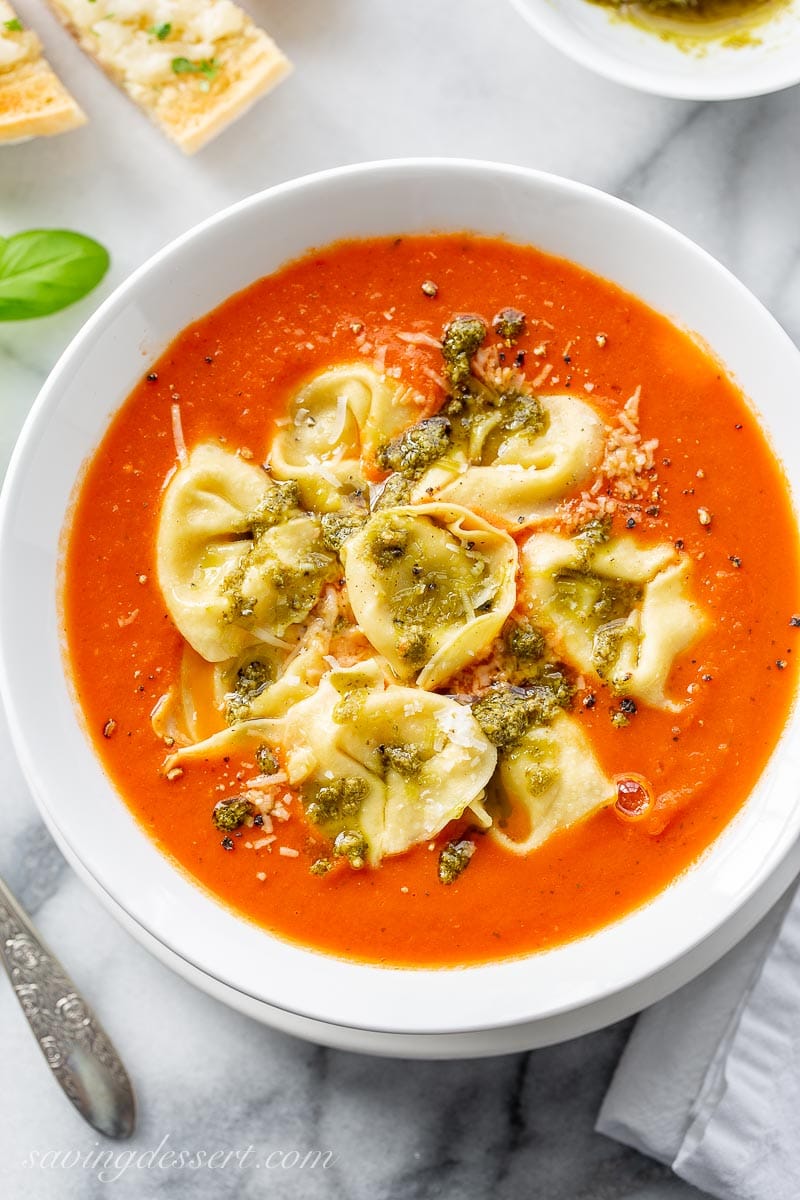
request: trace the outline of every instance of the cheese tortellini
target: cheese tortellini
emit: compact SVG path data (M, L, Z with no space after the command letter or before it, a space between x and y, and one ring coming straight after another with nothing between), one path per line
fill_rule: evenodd
M336 511L341 505L343 496L366 487L361 458L372 460L380 444L414 422L420 416L420 398L410 389L364 363L351 363L331 368L313 378L295 395L289 414L289 424L278 431L269 452L270 470L276 479L297 481L305 507L319 511Z
M323 674L328 668L325 657L329 639L323 631L314 631L293 646L256 643L236 657L212 664L199 655L187 642L184 646L179 678L159 700L151 713L151 724L155 733L170 745L186 746L205 739L226 727L261 718L278 718L285 715L293 705L313 694Z
M705 627L704 613L689 595L690 560L666 542L646 547L627 534L599 545L550 533L532 534L522 550L523 579L532 619L545 628L566 660L582 672L598 674L617 694L630 695L658 708L677 711L681 706L666 695L667 680L676 657L697 639Z
M486 821L480 801L496 767L497 753L466 706L448 697L387 683L385 671L376 659L348 669L331 669L312 696L292 706L282 719L250 721L176 753L171 761L179 765L197 757L221 756L238 749L268 745L284 757L289 783L299 791L309 821L333 841L334 853L376 864L384 857L399 854L433 837L474 804L480 821Z
M470 661L480 656L498 635L516 600L517 550L512 538L461 506L442 503L390 507L375 514L359 532L345 543L341 551L350 601L360 628L403 681L415 678L419 688L435 689Z
M287 761L289 773L302 771L301 792L312 819L341 833L355 826L366 839L369 861L375 863L383 857L402 853L413 845L429 839L481 798L496 766L496 752L467 708L451 698L393 684L384 687L379 667L369 665L331 673L307 706L315 711L316 719L309 720L302 704L295 707L286 726L295 748ZM362 808L351 816L335 809L328 814L319 794L343 766L343 757L351 776L363 780L367 790ZM316 814L311 806L315 804L322 807Z
M537 524L553 513L557 502L585 481L602 457L605 437L605 424L589 405L569 395L553 395L537 401L539 424L515 428L513 421L503 421L503 408L494 408L469 423L467 442L456 440L452 452L435 464L414 487L415 500L434 494L438 499L467 507L517 530Z
M614 801L616 794L615 783L605 775L597 761L588 738L577 720L561 713L549 725L532 727L518 742L501 752L493 785L493 803L489 806L496 818L490 834L506 848L517 854L526 854L538 847L559 829L567 828L596 810Z
M668 712L682 707L668 692L674 661L703 633L707 619L690 592L691 560L668 543L647 544L627 535L612 537L614 433L589 403L570 395L537 396L519 371L504 366L502 354L475 352L489 334L482 318L466 316L443 346L446 397L435 414L414 390L362 361L325 368L299 388L276 430L263 468L210 442L194 447L166 485L157 534L157 573L167 610L185 642L180 673L151 714L154 729L171 751L164 768L173 779L195 760L223 759L242 793L218 800L214 824L221 830L304 817L306 850L328 847L307 869L321 876L343 860L357 870L435 839L454 821L461 839L442 848L438 878L450 884L471 859L481 831L513 854L526 854L615 800L615 785L600 765L574 699L589 675L612 691ZM240 845L271 852L272 829ZM602 514L571 537L579 513ZM639 496L637 479L628 478L625 502ZM639 433L625 425L628 450ZM304 853L282 845L285 858Z
M165 740L167 745L187 746L207 738L225 726L221 708L216 703L213 675L214 668L188 644L184 642L179 677L159 699L150 714L151 725L156 735Z
M158 579L170 616L187 642L204 658L213 662L232 658L256 642L279 638L308 617L336 563L322 543L319 520L299 509L293 484L275 484L264 470L212 444L201 444L192 451L187 462L170 480L163 500L156 545Z
M318 639L313 639L288 651L262 643L251 647L236 658L214 666L214 700L217 708L231 725L258 718L276 718L284 716L293 705L313 694L323 674L328 668L324 660L324 644Z

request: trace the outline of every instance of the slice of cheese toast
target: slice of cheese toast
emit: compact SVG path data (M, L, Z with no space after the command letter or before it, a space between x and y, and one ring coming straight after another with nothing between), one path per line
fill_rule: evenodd
M49 0L52 8L84 49L151 119L187 154L194 153L280 81L292 67L271 39L231 0Z
M86 116L55 74L43 56L40 42L35 33L26 27L6 0L0 0L0 145L26 140L37 136L59 134L83 125L86 121Z

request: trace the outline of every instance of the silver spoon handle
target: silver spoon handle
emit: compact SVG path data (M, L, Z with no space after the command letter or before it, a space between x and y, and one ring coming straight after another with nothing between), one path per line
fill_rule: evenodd
M17 997L51 1071L69 1099L84 1118L97 1130L109 1137L124 1138L132 1134L135 1123L135 1100L130 1080L114 1047L91 1009L81 996L59 962L44 945L27 915L4 883L0 879L0 955Z

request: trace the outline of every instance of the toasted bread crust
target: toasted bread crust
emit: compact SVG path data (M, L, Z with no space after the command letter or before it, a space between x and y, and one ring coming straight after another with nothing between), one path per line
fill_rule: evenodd
M193 154L244 113L260 98L268 92L291 72L291 65L270 39L264 35L251 46L245 70L240 77L233 80L213 104L190 118L179 114L177 123L171 128L170 114L164 110L158 122L167 134L188 154ZM260 30L254 28L254 33L261 34Z
M213 79L197 74L176 74L163 82L148 84L133 79L107 55L102 54L90 32L76 27L66 6L59 0L49 0L50 6L81 47L159 128L187 154L193 154L235 120L291 72L291 64L266 33L245 16L241 30L221 40L215 62Z
M38 38L29 30L20 31L19 45L24 49L24 56L20 61L0 70L0 144L7 144L40 136L48 136L66 132L85 124L87 118L77 103L58 78L42 54ZM14 11L4 0L0 0L0 21L6 23L16 19Z

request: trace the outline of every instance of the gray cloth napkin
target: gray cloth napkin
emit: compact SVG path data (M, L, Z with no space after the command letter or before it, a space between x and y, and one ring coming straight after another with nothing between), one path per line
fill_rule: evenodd
M670 1165L679 1176L721 1200L797 1200L800 1196L800 892L793 887L742 943L701 977L640 1015L599 1113L596 1130Z

